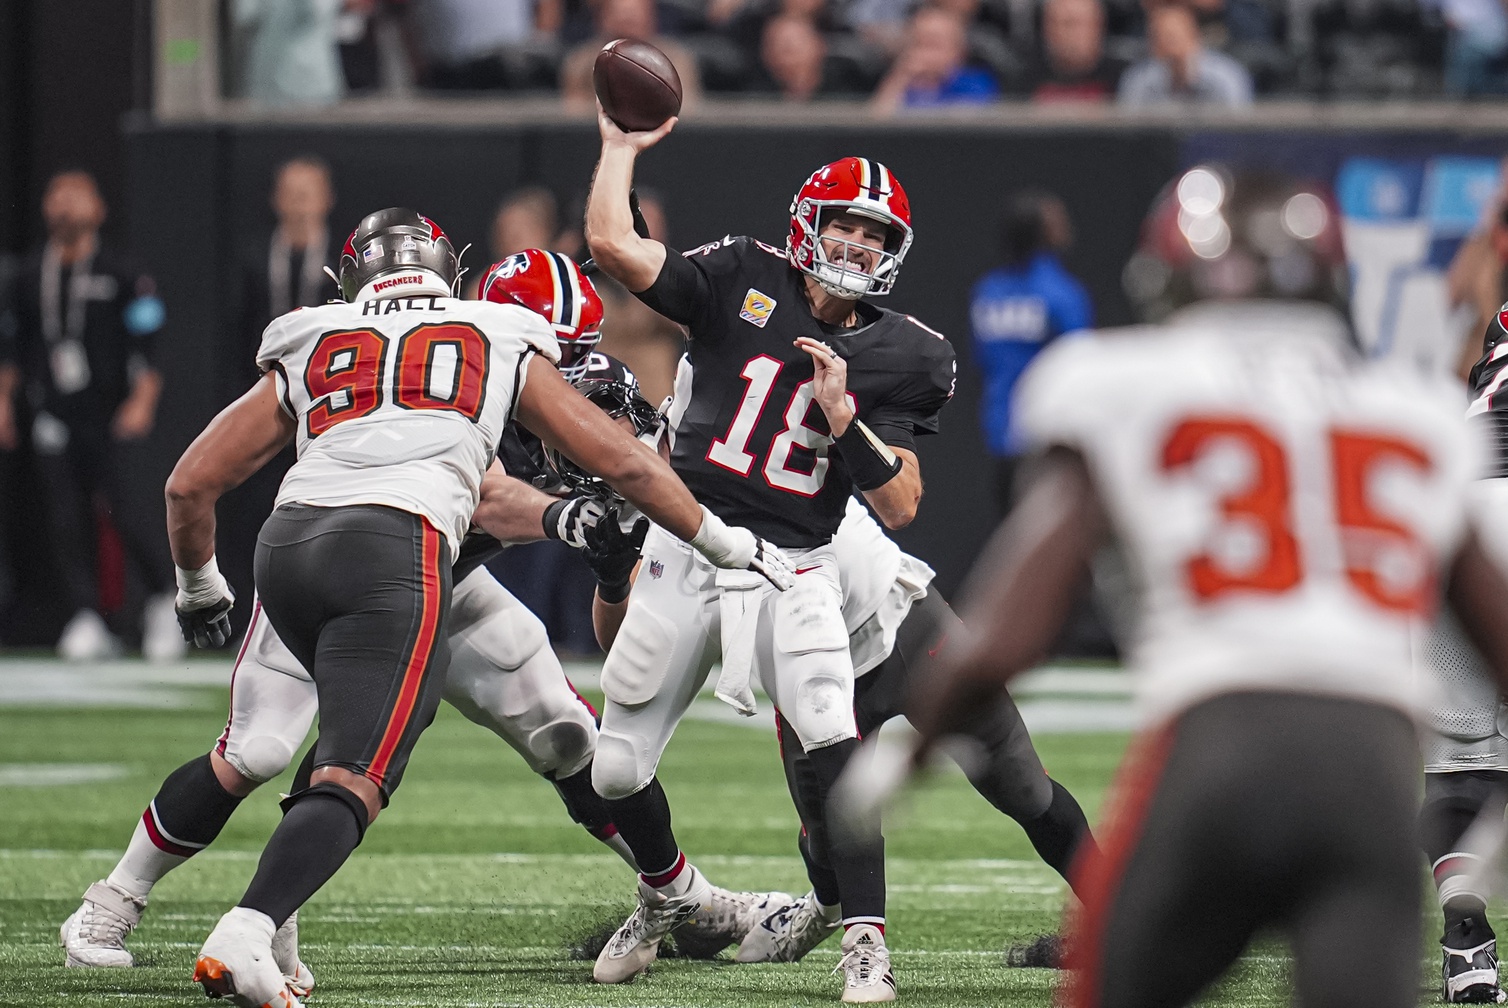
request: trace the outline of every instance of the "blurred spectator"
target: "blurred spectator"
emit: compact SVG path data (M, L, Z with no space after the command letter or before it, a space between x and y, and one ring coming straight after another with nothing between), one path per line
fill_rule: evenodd
M592 79L593 63L598 52L607 42L624 37L649 41L663 52L676 68L683 88L683 111L695 105L701 94L700 76L695 59L684 47L660 34L656 9L653 0L599 0L596 16L596 37L578 46L567 55L561 69L560 82L562 97L568 111L586 112L596 108Z
M265 329L272 320L298 307L317 306L340 297L337 286L324 269L337 267L343 237L331 233L328 221L335 197L329 165L317 155L302 154L286 161L275 170L269 202L276 222L269 234L243 248L238 266L240 299L228 349L221 362L222 403L228 403L248 391L260 375L254 360ZM219 508L219 563L237 598L233 619L238 630L245 628L253 606L253 563L257 534L272 508L280 482L297 457L291 444L238 487L226 493Z
M934 7L922 7L911 19L904 48L874 95L872 105L877 112L888 113L902 107L915 108L952 104L986 103L998 98L998 85L988 70L964 65L967 52L966 25L958 13Z
M1447 94L1458 97L1508 94L1508 17L1500 0L1436 0L1447 28L1444 73L1444 83Z
M344 96L344 78L338 49L337 22L346 3L361 5L365 0L232 0L231 8L242 55L242 96L270 106L314 105L334 103Z
M558 225L558 210L556 198L551 191L541 186L526 186L508 193L500 203L494 215L489 236L489 264L498 262L517 252L531 248L548 249L573 254L569 237L561 234ZM475 297L486 272L485 268L469 271L464 296Z
M1222 53L1204 47L1193 11L1180 4L1166 4L1153 8L1148 15L1148 34L1151 56L1126 70L1118 90L1118 103L1128 107L1144 107L1170 103L1189 103L1219 105L1232 108L1248 106L1252 101L1253 88L1250 75L1240 63Z
M349 0L337 25L336 34L345 83L349 93L362 94L383 91L391 93L407 91L422 77L427 63L420 37L417 13L429 10L426 0Z
M563 19L563 0L426 0L423 10L424 37L428 62L425 80L430 87L458 90L481 90L526 87L550 81L545 71L559 56L556 39ZM524 49L532 45L540 58L533 67Z
M785 101L805 102L836 89L829 80L826 67L827 45L822 35L811 21L791 15L782 15L768 20L763 30L760 49L760 75L750 90L775 92Z
M1015 385L1031 360L1049 343L1064 334L1093 326L1092 306L1083 285L1063 268L1058 255L1072 243L1072 230L1067 211L1059 198L1041 190L1024 190L1009 197L1000 224L1000 249L1004 264L981 277L974 287L971 299L971 323L974 353L984 386L980 417L986 447L996 462L996 498L1001 514L1009 512L1023 448L1012 426L1012 401Z
M889 54L899 54L906 44L908 31L908 14L912 7L912 0L850 0L843 7L843 22L865 42L880 49Z
M1124 61L1108 56L1104 50L1105 13L1101 0L1047 0L1043 7L1042 50L1029 67L1021 83L1020 92L1034 101L1044 103L1074 101L1102 102L1113 99L1126 66Z
M604 301L605 311L601 349L624 361L635 373L649 401L657 406L671 391L676 365L684 349L684 333L681 328L653 311L605 274L599 273L592 279ZM640 186L638 190L640 206L651 237L667 243L667 219L662 199L652 190Z
M50 179L42 204L48 239L21 267L4 330L14 335L0 350L8 355L0 363L0 445L15 445L17 433L14 393L23 390L29 407L39 491L52 550L55 574L65 586L72 616L57 644L60 656L74 660L102 658L119 648L102 617L97 564L102 507L152 596L146 607L142 649L152 659L180 656L184 649L173 608L174 578L158 521L124 491L118 445L146 437L153 428L162 379L150 361L154 339L166 315L152 279L99 242L107 210L92 175L72 169Z

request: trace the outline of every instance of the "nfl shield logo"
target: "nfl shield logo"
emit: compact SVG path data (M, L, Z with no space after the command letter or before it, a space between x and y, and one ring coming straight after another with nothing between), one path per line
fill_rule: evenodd
M664 572L664 567L663 563L657 560L651 560L649 564L649 572L651 577L655 579L661 578Z

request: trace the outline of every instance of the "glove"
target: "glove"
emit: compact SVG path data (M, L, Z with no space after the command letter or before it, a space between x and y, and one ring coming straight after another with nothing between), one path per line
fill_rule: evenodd
M585 533L599 521L605 510L605 506L595 499L583 497L575 497L558 500L547 507L542 520L545 538L559 540L574 548L581 549L585 544Z
M232 636L229 613L234 603L234 594L218 569L216 559L212 556L206 565L196 570L176 569L178 590L175 601L176 615L185 640L200 648L222 647L229 642Z
M598 593L604 602L611 603L621 602L628 595L630 578L634 566L638 561L650 521L641 515L631 521L627 530L622 527L618 508L609 508L595 525L585 532L585 545L581 552L582 558L593 571L598 581Z
M702 505L703 522L689 545L715 566L724 569L746 569L753 570L765 577L777 590L785 591L794 585L794 571L789 561L777 547L745 528L727 525Z

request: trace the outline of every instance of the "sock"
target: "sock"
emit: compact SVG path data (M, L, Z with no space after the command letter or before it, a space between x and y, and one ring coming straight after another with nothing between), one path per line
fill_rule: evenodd
M883 922L885 915L885 879L884 846L878 814L857 837L840 842L829 836L828 860L836 878L845 919L863 923ZM858 739L847 739L832 745L810 750L807 754L815 773L824 807L834 784L849 760L859 749Z
M592 765L590 761L584 767L568 777L559 778L549 773L543 774L556 789L573 821L583 826L589 834L619 855L637 873L639 869L631 850L612 821L603 799L597 795L591 783Z
M640 878L645 884L672 896L678 896L684 893L689 887L693 876L691 872L687 871L688 863L683 853L678 852L675 860L664 870L651 873L641 873Z
M1097 849L1084 812L1072 794L1054 779L1052 784L1053 796L1048 809L1034 819L1019 822L1040 857L1073 885L1074 880L1070 870L1075 860L1081 855L1092 856ZM1075 889L1075 895L1084 896Z
M205 754L186 763L168 776L138 822L124 855L107 878L108 882L140 899L146 899L153 886L170 871L213 842L241 801L222 787L215 775L209 756Z
M821 908L836 908L841 901L837 877L830 866L813 848L816 846L807 830L803 826L798 839L798 848L805 863L813 894Z
M648 785L633 794L620 799L603 799L603 804L610 819L629 848L637 865L660 868L674 865L681 853L671 827L671 814L666 795L657 778L652 778Z
M885 931L885 919L881 917L844 917L841 922L846 935L848 930L861 925L873 926L878 930L883 938Z
M610 824L601 831L588 830L589 833L615 853L636 873L641 872L631 849L613 825Z
M327 792L313 791L306 793L287 807L284 817L268 841L253 879L238 905L265 913L278 927L331 878L361 842L365 823L358 821L347 801Z

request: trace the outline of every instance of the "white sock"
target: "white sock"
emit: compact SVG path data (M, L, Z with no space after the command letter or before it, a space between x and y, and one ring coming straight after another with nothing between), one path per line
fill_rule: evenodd
M157 882L173 869L184 863L189 858L164 852L153 843L143 821L138 820L126 852L105 881L140 899L146 899Z
M841 914L841 904L829 905L824 904L813 895L812 902L819 918L829 924L837 922Z
M632 871L636 873L640 871L631 849L621 835L615 832L612 836L602 839L601 842L622 858Z

